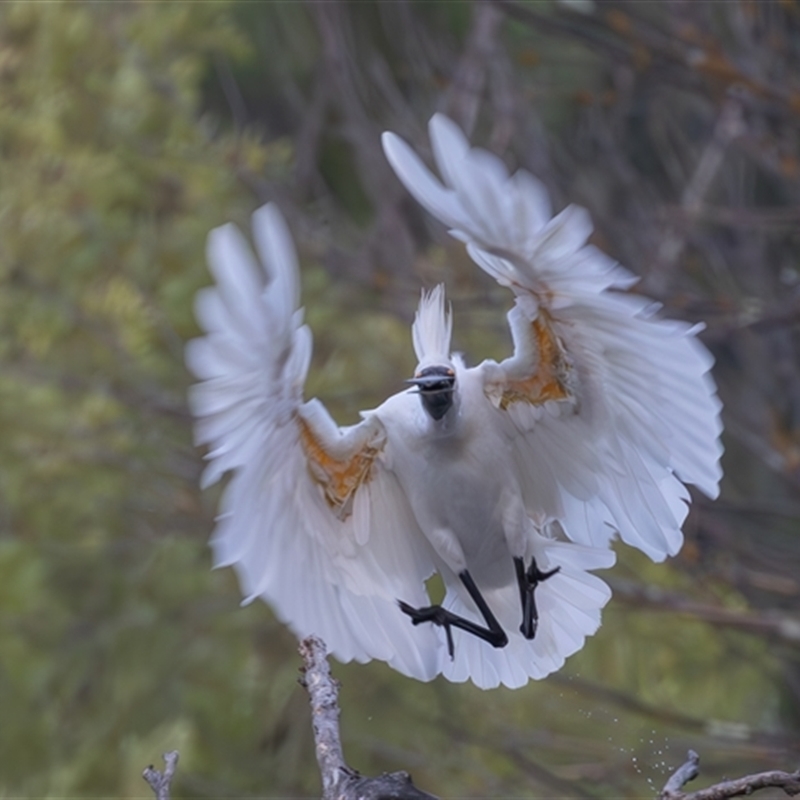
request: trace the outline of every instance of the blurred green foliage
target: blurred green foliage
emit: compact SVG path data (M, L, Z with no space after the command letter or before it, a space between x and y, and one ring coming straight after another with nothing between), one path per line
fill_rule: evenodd
M182 342L193 333L192 297L207 280L202 249L208 229L225 218L243 216L254 201L237 177L237 169L262 170L268 162L283 166L286 149L273 151L253 137L217 134L213 120L199 116L200 85L214 56L246 57L249 45L230 19L228 4L17 3L0 7L0 351L4 360L0 381L0 507L3 519L0 540L0 754L0 794L59 797L98 794L142 795L141 768L165 747L180 747L186 771L197 769L220 783L249 772L241 762L241 739L259 728L259 716L284 700L263 673L271 657L253 655L248 627L259 614L256 609L228 615L239 599L229 574L211 574L205 544L211 516L195 487L199 470L184 401L187 376L182 364Z
M311 86L321 45L309 14L298 3L14 2L0 4L0 687L0 797L144 796L141 769L169 748L181 750L175 796L310 796L319 792L306 699L296 683L298 663L293 638L260 603L242 610L231 571L211 572L207 544L218 494L197 491L202 456L193 448L185 395L190 380L182 361L183 342L195 334L192 296L208 282L203 253L206 232L229 219L244 225L259 201L253 187L291 184L296 155L289 125L282 125L286 85ZM777 731L780 721L776 660L763 640L658 611L635 613L612 601L602 630L560 675L515 692L409 681L381 664L334 666L342 685L343 728L347 760L365 773L406 768L428 790L450 796L529 795L533 785L581 796L641 796L659 785L690 743L710 759L709 776L759 763L760 753L739 743L744 730ZM412 367L408 323L420 280L452 278L470 311L456 318L456 340L472 360L503 352L507 337L498 309L482 310L489 285L467 272L462 256L433 245L416 264L414 279L341 276L321 259L327 240L301 240L308 319L317 337L309 395L320 394L345 422L395 389ZM348 241L370 216L370 192L353 178L353 152L333 136L321 147L320 171L341 208L321 207L318 197L300 197L317 220L330 215L329 238ZM625 553L615 574L735 608L744 602L737 592ZM458 43L467 34L470 3L415 4L436 32ZM247 98L259 97L275 121L229 119L221 75L231 72ZM364 4L356 19L381 47L374 4ZM581 63L569 67L569 80L592 69ZM511 25L512 38L522 50L523 29ZM390 60L402 72L404 61L396 52Z

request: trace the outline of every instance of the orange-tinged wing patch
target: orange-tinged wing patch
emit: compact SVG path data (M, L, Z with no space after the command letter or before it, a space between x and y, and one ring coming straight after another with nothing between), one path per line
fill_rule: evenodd
M530 377L508 381L503 388L499 403L500 408L505 410L514 402L526 402L533 405L539 405L549 400L565 400L574 397L568 386L568 378L571 368L570 361L562 345L552 330L547 319L541 311L539 316L531 322L531 331L538 347L539 361L536 371Z
M301 443L306 456L311 476L322 488L326 501L339 519L344 520L352 513L353 499L358 488L370 479L374 461L383 446L374 446L368 443L347 460L336 459L328 453L315 436L310 426L302 418L298 417Z

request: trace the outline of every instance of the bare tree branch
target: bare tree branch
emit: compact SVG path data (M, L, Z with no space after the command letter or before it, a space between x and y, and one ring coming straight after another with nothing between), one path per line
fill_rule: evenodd
M757 790L770 787L781 788L790 796L800 794L800 769L792 773L777 770L759 773L732 780L719 783L705 789L690 793L681 792L683 786L699 775L699 755L690 749L687 762L680 766L667 781L659 796L659 800L724 800L742 795L748 795Z
M405 772L386 774L376 778L363 777L344 762L339 730L338 684L330 673L325 644L318 637L308 637L301 642L299 650L304 662L303 675L300 681L309 694L317 759L323 783L323 800L437 800L432 796L414 787L409 774Z
M155 795L156 800L170 800L170 786L171 780L174 774L179 757L178 751L171 751L164 754L163 757L166 766L163 773L155 769L153 765L149 765L142 773L143 778L147 781Z
M344 760L339 731L338 683L331 675L324 642L316 637L308 637L301 642L299 650L304 662L302 684L309 693L317 758L323 782L323 800L438 800L435 796L415 788L409 774L402 771L368 779L349 767ZM659 794L659 800L726 800L765 788L779 788L791 796L800 794L800 768L792 773L776 770L759 773L715 784L710 787L690 793L682 792L683 787L699 775L699 754L689 749L687 761L674 771ZM179 757L178 751L170 751L163 756L166 765L163 773L150 765L143 772L143 778L148 782L157 800L170 800L170 785ZM574 791L574 787L528 759L512 745L506 751L534 780L568 792Z

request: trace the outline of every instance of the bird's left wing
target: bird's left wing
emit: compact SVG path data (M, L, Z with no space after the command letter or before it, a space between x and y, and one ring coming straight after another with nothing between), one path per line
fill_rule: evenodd
M226 225L210 233L207 259L217 285L198 294L197 317L206 334L187 345L187 364L200 381L189 394L198 443L210 446L203 484L210 485L231 471L212 542L216 566L234 565L247 600L263 596L300 637L317 633L340 660L377 658L414 677L428 680L441 670L439 634L428 626L412 627L397 606L397 598L424 605L427 601L423 583L433 570L428 548L394 474L382 464L387 434L377 415L367 413L359 425L339 429L318 400L303 402L303 388L311 354L311 336L299 309L299 277L293 243L279 211L269 204L253 214L253 231L258 260L236 226Z
M508 316L516 353L501 363L483 362L486 396L496 408L515 451L527 508L534 518L557 519L573 541L601 546L616 533L657 561L676 553L682 544L681 526L687 512L688 493L683 484L693 483L713 498L720 478L719 403L709 371L713 359L696 338L698 328L659 318L655 304L627 291L635 281L629 273L587 242L592 228L587 212L573 205L553 217L545 187L524 169L510 176L498 156L470 146L460 129L443 115L435 115L430 124L431 139L441 181L430 172L406 143L391 133L384 134L384 150L396 173L416 199L451 229L451 234L464 242L474 262L514 292L517 301Z

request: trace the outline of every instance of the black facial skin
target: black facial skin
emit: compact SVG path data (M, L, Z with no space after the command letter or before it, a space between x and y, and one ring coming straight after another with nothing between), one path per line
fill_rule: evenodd
M442 419L453 404L453 397L455 382L455 375L451 367L435 366L422 369L410 382L418 386L423 407L433 420L438 421Z

